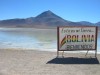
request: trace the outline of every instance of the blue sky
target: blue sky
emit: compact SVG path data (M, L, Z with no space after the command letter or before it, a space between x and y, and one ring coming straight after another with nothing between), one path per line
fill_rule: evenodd
M95 23L99 21L100 21L100 0L0 0L0 20L8 19L19 18L23 18L34 17L45 11L50 10L59 16L67 20L76 22L79 21L88 21L90 22Z

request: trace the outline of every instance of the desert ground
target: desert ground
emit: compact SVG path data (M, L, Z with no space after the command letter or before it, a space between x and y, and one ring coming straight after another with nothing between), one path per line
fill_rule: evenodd
M97 58L95 58L95 55L90 53L86 56L85 57L85 53L64 53L64 57L61 56L61 51L59 56L57 59L57 53L55 52L42 51L32 50L19 50L15 49L17 50L12 49L6 50L8 49L0 49L0 75L99 75L100 73L100 63L99 65L100 59L100 54L97 54Z
M16 49L1 49L0 47L0 75L99 75L100 73L100 54L97 54L97 58L96 58L94 53L89 53L86 57L85 54L87 54L82 52L78 53L80 52L72 53L66 52L64 53L64 57L62 57L62 53L60 51L60 54L58 58L57 57L57 53L56 51L52 52L48 51L50 50L45 51L33 50L34 49L27 50L15 48ZM51 41L52 39L51 37L55 35L56 37L55 33L53 32L51 33L54 33L54 34L50 35L46 35L47 37L51 36L50 39L45 40L44 37L45 37L44 35L48 33L44 31L45 32L41 32L41 37L37 38L39 39L43 41L43 42L46 41ZM27 33L30 37L32 35L28 33ZM33 34L38 37L40 35L37 35ZM55 38L57 37L53 38L53 40L57 39ZM41 29L40 31L37 32L40 33ZM100 35L98 36L99 38L100 36ZM26 32L25 33L26 35Z

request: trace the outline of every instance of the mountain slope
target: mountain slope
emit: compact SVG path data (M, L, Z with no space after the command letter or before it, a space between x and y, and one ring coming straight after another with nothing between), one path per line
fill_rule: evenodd
M98 23L95 23L95 25L100 26L100 22L96 22Z
M32 27L45 28L50 27L65 26L75 26L78 25L76 26L83 25L99 25L100 27L100 22L94 24L86 21L77 22L73 22L65 20L62 18L58 16L49 10L47 11L46 11L40 14L35 17L32 17L24 19L12 19L4 20L0 21L0 27Z
M7 20L0 21L0 26L3 26L6 27L4 26L11 27L15 25L19 25L27 23L25 21L25 19L9 19Z

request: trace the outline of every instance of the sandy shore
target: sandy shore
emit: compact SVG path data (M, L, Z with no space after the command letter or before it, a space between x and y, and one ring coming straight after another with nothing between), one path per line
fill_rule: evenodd
M64 54L64 58L56 58L56 52L37 51L33 50L0 50L0 75L99 75L100 73L100 63L99 65L100 60L100 56L98 53L97 58L97 60L94 56L94 54L90 54L86 56L85 57L85 53L73 53L75 54L71 53L66 53Z

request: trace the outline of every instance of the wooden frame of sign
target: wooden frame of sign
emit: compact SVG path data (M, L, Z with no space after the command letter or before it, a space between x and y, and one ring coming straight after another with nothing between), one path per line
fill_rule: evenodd
M59 51L63 51L64 54L64 51L74 51L78 50L83 51L81 50L86 50L87 51L86 55L87 54L89 50L94 50L95 52L95 58L97 55L97 37L98 27L96 26L61 26L57 27L57 49L58 47L57 52L57 58L59 55Z

